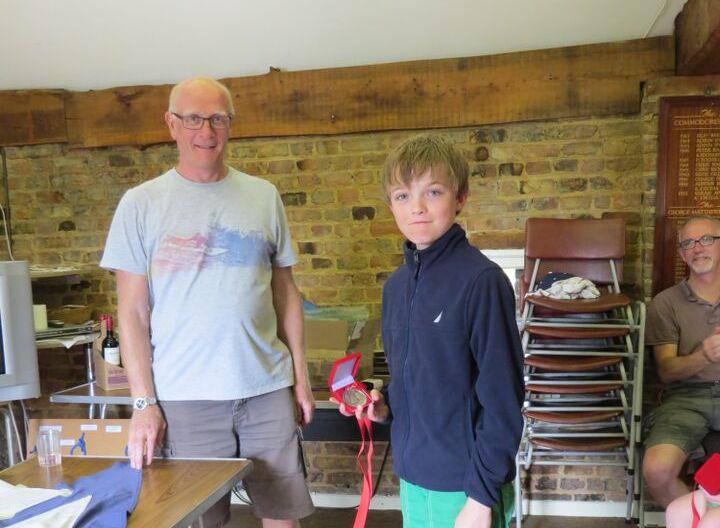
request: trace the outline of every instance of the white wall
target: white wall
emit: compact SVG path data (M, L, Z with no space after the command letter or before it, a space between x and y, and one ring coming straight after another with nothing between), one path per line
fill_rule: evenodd
M173 83L191 75L204 74L216 77L233 77L265 73L271 65L288 71L412 60L480 55L590 43L618 41L672 33L672 21L686 0L208 0L204 2L185 0L0 0L0 89L62 88L76 90L98 89L128 85Z

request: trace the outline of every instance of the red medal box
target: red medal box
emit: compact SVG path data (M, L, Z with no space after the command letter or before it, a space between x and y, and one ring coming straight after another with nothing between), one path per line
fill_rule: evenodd
M334 363L328 379L328 384L331 396L339 402L344 403L347 410L351 412L358 408L366 408L371 402L371 398L365 387L362 383L355 380L355 376L359 368L361 358L361 354L357 353L352 353L343 358L336 360Z
M720 494L720 454L714 453L696 472L694 478L695 482L711 495L716 495Z

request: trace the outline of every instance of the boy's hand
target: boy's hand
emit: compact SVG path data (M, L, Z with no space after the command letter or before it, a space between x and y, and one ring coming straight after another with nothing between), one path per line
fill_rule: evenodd
M470 498L468 498L465 505L458 515L455 521L454 528L491 528L492 521L491 508L488 507Z
M385 404L383 395L379 390L374 389L370 392L371 402L365 409L357 408L354 413L349 411L346 407L344 403L338 401L334 398L330 398L330 401L339 404L339 412L345 416L356 416L359 420L366 416L373 422L383 423L387 422L389 415L389 407Z

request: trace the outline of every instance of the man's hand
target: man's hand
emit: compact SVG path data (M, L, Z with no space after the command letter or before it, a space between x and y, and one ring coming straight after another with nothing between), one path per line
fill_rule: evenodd
M300 384L296 383L293 388L295 400L297 406L298 422L300 426L308 425L312 420L315 408L315 403L311 388L306 384Z
M374 388L370 393L371 398L371 402L365 409L357 408L354 413L348 410L344 403L338 401L334 398L330 398L330 401L339 404L339 412L345 416L355 416L359 420L367 416L371 421L381 423L387 422L389 415L389 409L381 392Z
M720 362L720 327L717 327L714 333L702 341L701 346L702 353L707 360L711 363L716 363Z
M455 521L454 528L491 528L492 519L491 508L480 503L470 498L468 498L465 505L458 515Z
M154 451L156 446L161 446L164 436L166 424L159 407L156 405L151 405L141 411L135 410L131 419L128 443L128 453L132 468L139 469L143 468L143 460L149 466L152 462Z

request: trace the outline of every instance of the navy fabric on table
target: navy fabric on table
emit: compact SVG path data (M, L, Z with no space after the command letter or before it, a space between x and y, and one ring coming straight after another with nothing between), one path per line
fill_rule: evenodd
M129 462L117 462L107 469L94 474L79 478L71 485L64 483L58 484L57 489L69 489L73 492L70 496L53 498L21 511L11 518L0 522L0 527L8 527L59 507L91 495L90 502L75 523L73 528L122 528L127 526L127 518L136 506L141 486L142 476L142 471L131 468Z

